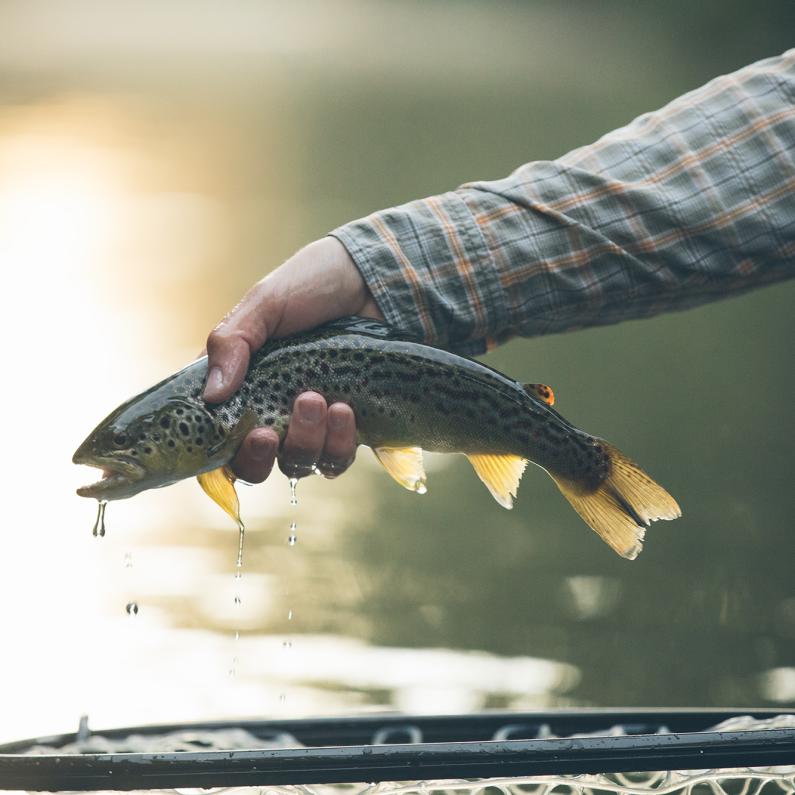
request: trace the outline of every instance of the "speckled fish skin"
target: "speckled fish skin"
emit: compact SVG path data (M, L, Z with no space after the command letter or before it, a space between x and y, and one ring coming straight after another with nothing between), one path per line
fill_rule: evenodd
M406 339L387 326L367 319L347 318L302 335L270 341L255 354L242 387L227 402L208 406L201 397L207 370L206 356L119 407L94 430L75 454L75 463L106 464L113 473L122 460L139 474L128 483L107 483L112 477L78 492L105 500L122 498L220 467L230 461L248 431L257 426L273 427L282 437L286 433L294 400L299 393L315 389L330 402L343 401L354 408L359 442L375 448L415 446L438 452L516 454L564 477L595 486L607 476L610 462L598 440L574 427L543 402L527 392L521 384L476 361Z
M682 512L673 497L617 448L574 427L550 407L552 392L542 384L521 384L480 363L405 338L383 324L359 318L345 318L299 336L270 341L254 355L242 387L225 403L210 406L201 399L208 363L204 357L119 407L92 432L74 455L74 462L104 468L102 480L78 490L78 494L102 501L121 499L195 475L205 492L237 522L241 523L233 475L226 467L252 427L273 427L282 439L287 431L295 398L307 389L322 393L329 402L343 401L353 406L359 442L371 446L386 470L401 486L421 494L426 491L421 450L464 453L498 504L510 510L528 459L546 470L579 516L617 553L630 560L640 554L646 529L653 520L678 518Z

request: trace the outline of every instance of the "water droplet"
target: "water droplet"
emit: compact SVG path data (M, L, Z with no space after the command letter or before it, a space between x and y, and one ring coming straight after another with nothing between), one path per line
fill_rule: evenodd
M236 606L242 604L242 600L239 594L235 594L234 598L234 602Z
M293 617L293 612L292 610L288 610L287 619L288 621L292 621Z
M290 533L288 537L288 544L293 547L297 542L297 533L296 535L297 527L296 522L292 521L290 525Z
M98 507L96 520L92 530L93 537L104 537L106 532L105 523L105 512L107 504L107 500L100 500L98 503Z
M133 567L132 553L126 552L124 556L124 567L129 569Z
M282 643L283 648L288 649L292 648L292 642L288 640L284 640Z
M281 703L285 703L286 701L286 694L282 693L281 693L279 697L279 702Z
M296 492L298 479L293 477L289 479L290 493L290 505L295 506L299 503L298 502Z
M245 532L245 527L242 521L238 519L239 534L238 553L236 561L236 566L238 569L242 568L243 562L243 556Z
M139 612L139 605L135 602L130 602L126 604L125 610L127 614L132 617L137 616Z
M235 678L237 674L236 670L234 668L230 668L228 672L228 676L231 678Z
M427 493L427 488L424 482L418 481L415 485L414 489L416 493L422 495Z

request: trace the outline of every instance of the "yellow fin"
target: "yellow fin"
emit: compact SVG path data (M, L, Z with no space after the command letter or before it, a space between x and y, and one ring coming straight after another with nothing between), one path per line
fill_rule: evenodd
M600 441L610 459L610 475L594 490L586 491L577 483L552 475L562 493L585 522L618 554L629 559L635 559L641 551L646 529L651 522L660 519L669 520L681 517L681 509L672 496L633 462L610 444Z
M387 447L381 447L372 449L377 458L394 480L406 489L421 494L426 493L426 475L424 470L422 449L418 447L395 448Z
M537 398L551 407L555 402L555 396L552 388L544 384L524 384L523 387L526 392L532 396Z
M239 524L241 523L239 508L239 499L234 485L235 477L227 467L223 466L214 470L197 475L199 484L208 496Z
M469 460L478 476L486 486L497 502L506 509L511 509L518 490L520 480L527 464L527 460L518 456L510 454L466 454Z

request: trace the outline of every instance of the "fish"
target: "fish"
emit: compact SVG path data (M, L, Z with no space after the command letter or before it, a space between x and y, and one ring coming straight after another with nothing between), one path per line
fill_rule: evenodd
M521 383L480 362L425 344L381 322L350 316L294 336L270 340L253 355L244 382L232 397L220 404L208 404L201 398L207 374L206 355L118 407L91 432L74 454L73 462L103 469L103 478L76 493L103 502L125 498L195 476L206 493L239 523L239 505L229 464L247 433L257 426L271 427L284 439L295 398L307 389L319 392L329 401L350 404L356 417L357 443L369 446L390 476L407 490L422 494L427 490L422 451L464 454L497 503L510 510L528 461L545 470L580 517L620 556L634 560L641 550L645 532L652 521L677 519L682 514L675 498L614 446L571 425L556 409L553 389L543 384Z

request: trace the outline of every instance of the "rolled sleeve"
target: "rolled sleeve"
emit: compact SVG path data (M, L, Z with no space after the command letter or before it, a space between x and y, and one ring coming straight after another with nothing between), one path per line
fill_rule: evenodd
M684 308L790 277L795 267L795 49L720 78L557 160L529 162L503 180L465 184L458 190L379 212L331 232L347 247L388 321L428 342L473 354L517 334L529 336L618 321Z

